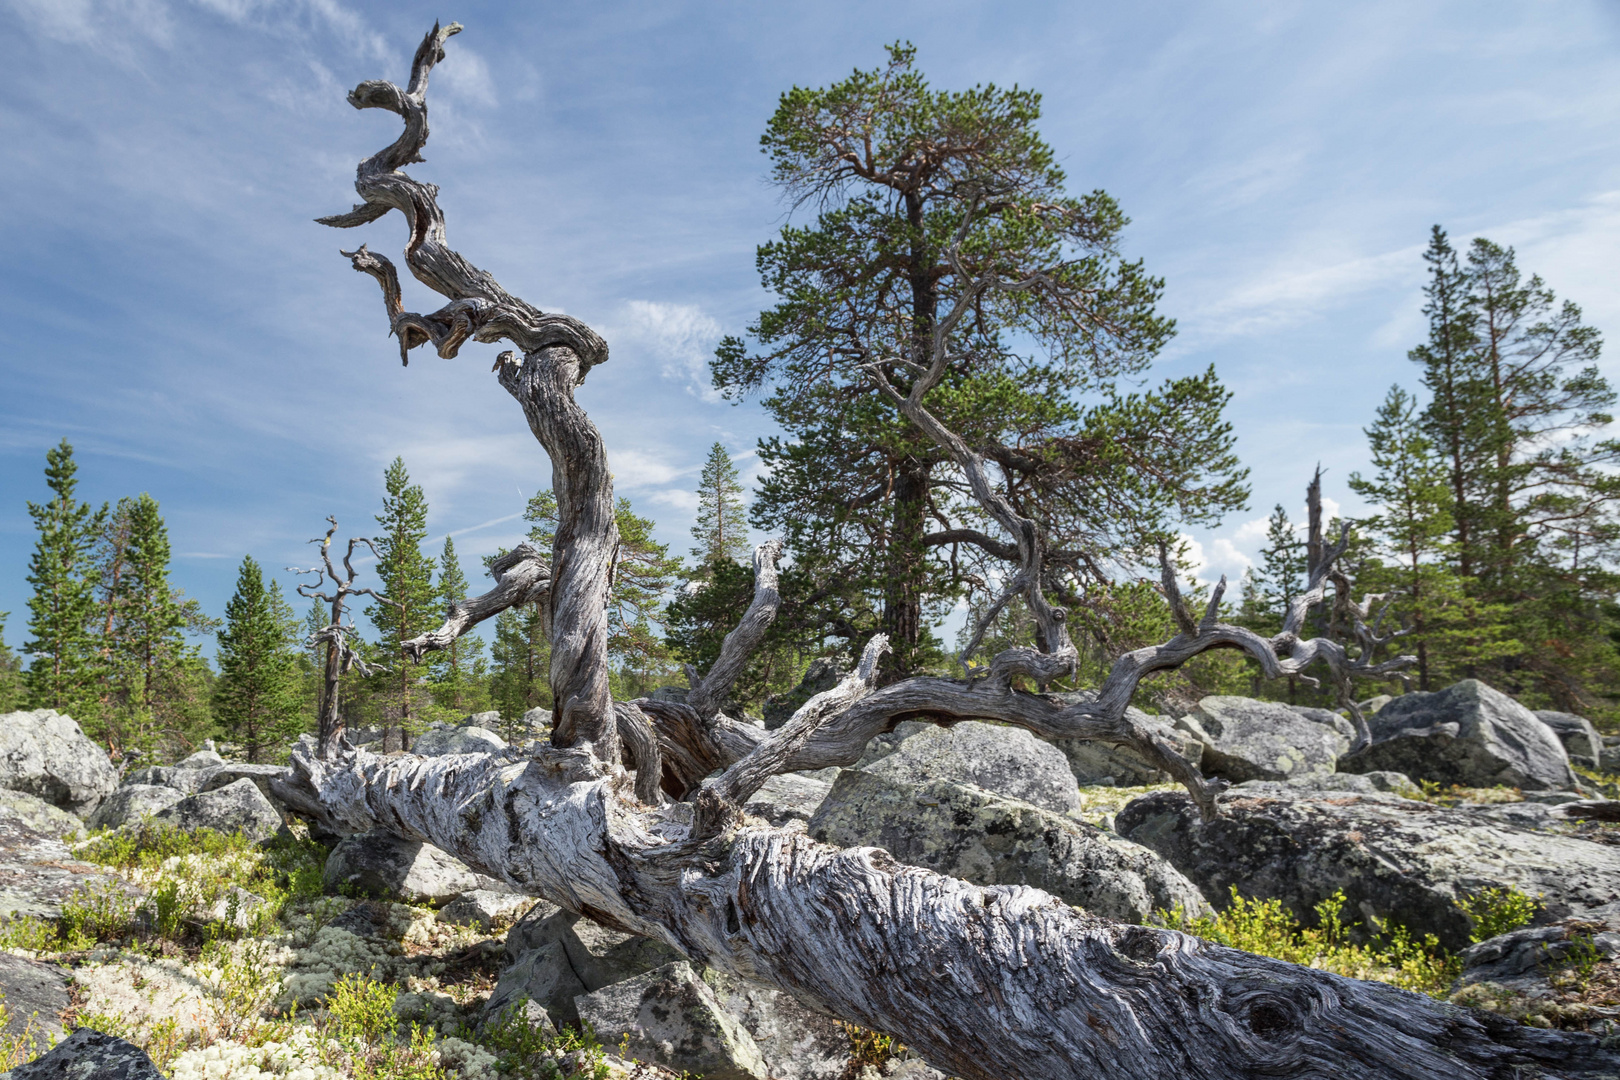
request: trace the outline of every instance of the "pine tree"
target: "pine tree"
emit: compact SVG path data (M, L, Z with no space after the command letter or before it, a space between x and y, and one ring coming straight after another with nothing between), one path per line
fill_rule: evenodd
M99 589L103 597L101 648L104 732L108 741L149 751L174 751L197 744L211 729L211 673L197 648L186 641L186 633L211 633L219 623L203 615L199 604L169 582L171 547L158 502L148 493L121 500L108 520L99 550L114 561L98 566Z
M300 727L298 666L292 640L298 625L276 582L267 590L259 564L248 555L241 564L236 589L226 608L226 622L218 637L219 680L214 693L215 716L226 731L244 745L249 763L262 762L268 748L294 735Z
M698 488L699 508L695 525L691 531L698 544L691 552L699 564L699 574L705 573L703 568L719 559L744 561L749 553L748 532L741 486L737 470L723 445L717 441L712 446L702 471Z
M22 707L25 697L21 660L4 642L4 626L10 612L0 612L0 713L10 712Z
M440 610L433 582L434 560L420 551L426 538L428 506L421 486L412 484L403 459L397 457L384 473L385 489L383 512L375 517L382 530L375 539L378 556L377 572L390 604L372 604L365 612L380 636L379 660L387 668L378 677L385 718L393 721L399 729L401 744L407 746L418 730L423 693L421 668L402 657L402 643L439 625ZM430 654L429 665L439 664L438 654Z
M95 613L95 579L91 551L105 519L106 505L99 510L75 499L77 467L66 439L47 452L45 477L54 497L46 504L28 503L28 512L39 532L26 581L35 589L29 601L29 640L23 649L31 658L25 681L29 705L82 715L95 699L94 680L95 649L90 625Z
M552 704L549 675L550 647L542 610L533 604L508 609L496 616L495 635L492 643L489 684L491 704L500 714L505 728L515 731L524 713L536 707L550 708Z
M461 713L478 712L487 699L481 676L485 668L483 640L475 635L465 635L454 640L443 652L439 678L434 688L435 699L442 705ZM439 562L440 574L438 586L439 600L446 613L467 597L468 585L451 537L447 536Z

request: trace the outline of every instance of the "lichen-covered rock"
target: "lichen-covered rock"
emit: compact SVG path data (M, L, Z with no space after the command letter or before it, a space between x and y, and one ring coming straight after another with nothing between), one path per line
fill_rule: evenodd
M847 1073L851 1058L849 1034L835 1019L810 1010L782 991L710 969L700 973L727 1013L738 1020L753 1039L772 1080L841 1080Z
M582 1021L591 1025L600 1040L608 1046L627 1044L630 1056L703 1076L708 1080L764 1080L769 1075L758 1047L739 1021L726 1012L713 991L699 977L689 962L678 961L578 998L575 1003Z
M48 1053L32 1062L17 1066L7 1075L13 1080L164 1080L145 1051L121 1039L86 1028L80 1028Z
M793 820L808 822L832 789L832 782L815 775L788 773L773 776L747 801L745 812L764 819L774 826L782 826Z
M1277 790L1285 792L1298 791L1407 794L1418 790L1411 780L1402 774L1389 772L1373 772L1365 774L1339 773L1305 775L1291 778L1285 781L1246 781L1236 785L1234 789L1257 795Z
M7 953L0 953L0 989L5 1007L4 1035L12 1039L21 1039L26 1033L31 1053L38 1054L48 1049L53 1039L63 1033L61 1017L71 1004L69 973L58 966L27 959Z
M1207 775L1225 778L1235 783L1253 780L1286 780L1296 776L1333 773L1339 756L1350 747L1350 739L1332 720L1344 721L1326 710L1301 711L1284 704L1231 696L1203 697L1193 714L1178 721L1176 726L1192 734L1203 746L1199 768Z
M214 773L213 768L181 768L177 766L148 766L130 772L124 777L123 786L140 785L169 787L185 795L197 794Z
M1583 933L1567 926L1557 925L1520 928L1470 946L1459 955L1462 971L1458 981L1465 986L1483 982L1490 982L1518 993L1534 994L1549 987L1549 974L1585 954L1593 960L1613 960L1620 955L1620 932Z
M553 716L552 711L541 707L536 707L525 712L522 717L522 724L531 736L538 736L549 731L553 725Z
M1589 720L1574 714L1555 711L1537 710L1533 714L1554 733L1564 747L1571 763L1592 769L1599 768L1603 746L1603 739Z
M48 709L0 714L0 787L32 794L60 808L82 816L88 815L117 785L119 779L104 749L85 736L78 723L65 715Z
M74 857L60 838L35 830L19 817L0 814L0 918L29 915L52 920L61 915L63 901L76 892L120 892L130 896L139 896L139 890L124 879Z
M174 787L136 783L122 785L111 793L90 816L87 823L93 828L118 828L128 824L138 824L145 818L175 805L188 796Z
M281 815L250 778L245 777L218 789L189 796L151 815L154 821L167 823L188 831L205 828L224 833L240 833L255 843L268 839L282 826Z
M270 803L282 809L280 801L272 792L271 781L288 774L288 767L266 764L229 763L208 770L198 791L203 792L218 790L244 778L250 779Z
M438 907L464 894L480 888L509 893L509 887L472 871L466 865L435 846L376 830L344 839L331 852L324 867L323 884L327 893L356 895Z
M1278 900L1299 918L1313 920L1315 905L1342 888L1348 901L1347 920L1390 921L1421 935L1433 933L1447 949L1467 947L1472 923L1457 901L1489 888L1510 886L1542 899L1548 918L1614 919L1620 897L1620 848L1553 831L1537 831L1509 824L1490 813L1497 808L1447 808L1385 794L1334 794L1287 790L1280 785L1260 796L1238 788L1220 797L1220 816L1206 824L1183 792L1155 792L1132 801L1115 818L1118 832L1164 856L1222 907L1234 885L1244 896Z
M210 747L196 752L176 762L173 767L181 769L204 769L215 768L226 764L225 759Z
M503 971L485 1006L482 1022L487 1025L500 1019L510 1010L531 1001L543 1008L550 1022L578 1026L579 1016L574 1002L577 997L587 993L586 987L570 964L562 942L553 941L524 953Z
M982 885L1031 885L1100 916L1127 922L1143 923L1156 910L1182 904L1189 912L1207 909L1198 889L1160 856L1142 846L1060 814L979 789L937 781L920 785L901 784L867 772L846 770L809 824L812 837L843 847L870 845L884 848L900 862L920 866Z
M76 839L83 835L85 824L79 817L28 793L0 788L0 815L14 819L37 832L50 837Z
M941 781L971 785L1063 814L1080 809L1080 798L1077 782L1062 751L1022 729L968 721L945 727L930 725L900 742L892 753L865 767L866 772L900 783L913 784Z
M441 922L474 927L486 933L496 931L512 924L537 902L533 896L482 889L475 889L459 896L441 909L438 916Z
M578 993L592 992L682 959L680 953L659 941L614 930L572 913L555 909L543 919L524 919L508 933L506 948L514 967L527 965L529 973L520 976L526 985L554 986L566 981L561 972L551 972L544 964L562 964L585 988ZM543 999L535 994L527 994L545 1005L554 1021L576 1025L578 1020L571 998ZM536 958L535 954L544 952L544 958Z
M1530 790L1567 790L1577 787L1564 746L1548 726L1517 701L1472 678L1435 693L1412 692L1394 699L1369 720L1372 742L1364 751L1340 759L1341 772L1399 771L1415 779L1473 787L1502 785Z
M1056 739L1051 742L1064 753L1079 784L1130 787L1167 782L1172 778L1129 747L1082 739ZM1185 732L1174 728L1169 719L1148 714L1132 706L1127 706L1126 717L1165 740L1196 766L1203 751L1202 744ZM1096 690L1080 690L1049 695L1067 704L1092 703L1096 697Z
M453 754L490 753L506 748L507 744L499 735L482 727L433 724L413 742L411 752L423 756L439 756Z

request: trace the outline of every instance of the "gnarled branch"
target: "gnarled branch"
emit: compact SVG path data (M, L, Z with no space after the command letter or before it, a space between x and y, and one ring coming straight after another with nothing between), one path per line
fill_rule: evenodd
M551 583L550 564L534 544L524 541L511 551L490 562L489 573L496 578L495 588L477 597L463 600L451 608L444 623L437 629L404 642L402 648L406 656L418 663L427 652L445 649L474 626L512 607L526 603L545 605L549 599Z

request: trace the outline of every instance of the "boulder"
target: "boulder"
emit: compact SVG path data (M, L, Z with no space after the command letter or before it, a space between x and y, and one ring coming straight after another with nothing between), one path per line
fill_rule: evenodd
M209 747L192 754L175 763L173 767L181 769L204 769L218 767L226 764L225 759L210 747Z
M74 858L61 839L32 827L19 815L0 814L0 918L32 915L46 919L55 919L61 915L63 901L76 892L121 892L134 898L141 894L135 886L101 868Z
M175 766L149 766L129 772L123 780L124 786L135 785L160 786L167 787L187 795L195 794L201 791L204 784L212 777L214 770L210 768L182 768Z
M771 1080L839 1080L848 1074L851 1057L850 1037L845 1029L833 1018L812 1011L783 991L712 970L704 970L702 978L714 992L725 1012L737 1019L754 1040Z
M764 1080L769 1075L758 1046L740 1022L729 1014L687 961L682 960L577 998L575 1003L582 1022L589 1023L604 1046L627 1045L630 1057L701 1075L708 1080Z
M1574 960L1583 952L1610 962L1620 955L1620 933L1608 931L1591 934L1582 933L1565 926L1522 927L1472 945L1460 954L1462 970L1459 980L1461 985L1489 982L1519 993L1535 993L1548 986L1548 976L1551 971Z
M945 727L931 725L903 740L892 753L865 767L867 772L904 785L940 781L967 784L1059 813L1078 811L1081 802L1076 780L1062 751L1019 728L968 721Z
M506 742L492 731L476 726L451 726L443 724L433 724L414 741L410 752L424 756L438 756L456 754L490 753L507 748Z
M1372 741L1364 751L1342 758L1338 767L1343 772L1399 771L1415 779L1473 787L1507 786L1530 790L1570 790L1577 786L1565 748L1549 727L1519 703L1479 681L1467 679L1439 692L1412 692L1395 699L1368 720Z
M437 917L440 922L471 926L487 933L506 927L517 921L536 901L533 896L482 889L477 889L462 894L441 909Z
M525 712L522 717L522 724L532 737L536 737L550 731L553 725L553 716L552 711L541 707L536 707Z
M584 988L573 993L593 992L681 959L680 953L661 942L616 931L548 904L540 904L507 933L506 952L512 964L501 980L510 987L502 1006L525 995L545 1006L554 1022L578 1026L578 1018L572 995L562 992L575 979Z
M1051 744L1063 752L1078 783L1082 785L1137 786L1167 782L1172 778L1129 747L1082 739L1055 739ZM1181 751L1188 760L1197 766L1203 749L1202 744L1185 732L1174 728L1168 719L1148 714L1128 705L1125 715L1134 722L1147 728ZM1093 689L1049 695L1067 704L1092 703L1097 695Z
M1259 795L1237 788L1220 797L1220 816L1206 824L1184 792L1155 792L1133 800L1115 818L1119 833L1159 853L1223 907L1235 885L1244 896L1278 900L1301 920L1314 921L1314 906L1341 888L1347 897L1346 919L1401 924L1419 936L1433 933L1447 949L1461 949L1470 943L1471 920L1457 902L1489 888L1512 887L1542 899L1545 921L1571 917L1613 921L1620 908L1620 848L1557 831L1542 831L1513 824L1494 812L1506 807L1444 807L1385 794L1319 793L1277 786ZM1538 820L1550 823L1561 808L1537 806Z
M847 664L841 657L812 659L798 686L781 694L772 695L767 699L763 711L763 722L767 729L774 730L782 726L814 695L831 689L839 683L848 670Z
M88 818L87 824L93 828L117 828L130 824L137 824L147 817L169 808L188 797L183 792L171 787L140 783L122 785L113 791Z
M36 796L23 792L0 788L0 815L14 819L37 832L55 838L77 839L83 835L85 823L77 816L48 803Z
M496 709L467 715L455 726L464 727L477 727L493 731L501 722L501 714Z
M121 1039L86 1028L80 1028L48 1053L32 1062L15 1067L8 1075L13 1080L163 1080L162 1076L145 1051Z
M1389 772L1374 772L1366 774L1333 773L1329 774L1311 774L1291 778L1286 781L1246 781L1236 785L1234 789L1257 795L1279 790L1284 793L1299 791L1408 794L1416 791L1416 787L1409 778L1402 774Z
M780 827L791 821L808 822L832 789L832 781L814 774L786 773L771 776L759 790L750 798L745 807L746 812L766 820L774 826ZM839 770L821 770L836 775Z
M1181 904L1190 911L1206 911L1206 902L1191 882L1152 851L1061 814L977 788L936 781L919 785L902 784L868 772L846 770L808 825L812 837L844 847L870 845L884 848L900 862L917 865L983 885L1031 885L1105 918L1141 923L1159 909Z
M1537 710L1533 714L1553 732L1563 746L1572 764L1595 770L1599 767L1604 744L1602 738L1589 720L1574 714L1564 712Z
M27 959L8 953L0 953L0 990L5 1006L4 1036L19 1042L26 1033L29 1054L38 1054L48 1049L54 1039L63 1034L62 1015L71 1005L70 974L58 966Z
M1340 717L1325 710L1302 711L1284 704L1231 696L1203 697L1193 714L1176 722L1176 726L1192 735L1203 747L1199 768L1207 775L1225 778L1235 783L1251 780L1284 781L1295 776L1333 773L1339 756L1350 747L1350 739L1329 717L1349 727Z
M503 971L484 1008L482 1023L488 1025L497 1021L510 1009L532 1002L544 1010L550 1023L577 1026L579 1017L574 1001L588 991L570 964L563 945L555 941L524 953Z
M360 895L417 905L441 906L468 892L483 889L500 892L511 892L504 884L475 873L463 863L433 845L405 839L378 829L341 840L328 855L323 874L323 887L328 894Z
M186 797L152 815L154 821L165 822L188 831L205 828L224 833L241 833L253 842L267 840L282 827L281 815L252 779L244 777L221 788Z
M0 714L0 787L32 794L60 808L82 816L89 814L117 785L119 779L104 749L87 737L77 723L69 717L49 709Z

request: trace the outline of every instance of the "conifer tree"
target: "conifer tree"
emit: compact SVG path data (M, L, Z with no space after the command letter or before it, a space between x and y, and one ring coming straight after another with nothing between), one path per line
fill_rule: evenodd
M94 681L95 649L90 625L95 613L95 581L92 549L106 516L106 505L99 510L76 499L76 466L71 445L65 440L47 452L45 477L54 498L43 504L28 503L28 511L38 533L27 580L34 590L29 602L29 639L23 649L31 658L25 681L28 703L33 707L81 714L95 699Z
M481 675L485 672L484 641L475 635L467 635L455 639L442 653L440 675L434 689L435 698L442 705L462 713L478 711L484 700ZM448 613L468 595L468 584L455 549L453 538L447 536L439 561L438 597L442 608Z
M746 511L737 470L724 446L717 441L711 448L701 474L698 489L699 508L692 534L699 544L691 552L699 564L698 574L705 574L704 567L720 559L746 561L749 551Z
M407 746L419 727L423 694L421 669L401 658L402 643L437 626L440 620L440 607L433 583L434 560L420 549L426 538L428 506L421 486L412 484L403 459L397 457L384 472L385 494L382 513L375 517L381 529L374 539L378 555L377 572L390 604L372 604L365 612L380 636L380 662L387 667L378 677L385 718L397 724L401 745ZM428 662L438 664L437 654Z
M497 615L494 639L491 646L490 681L491 706L500 712L504 727L515 731L524 713L533 708L550 708L552 704L549 675L550 647L542 610L533 604L508 609Z
M266 588L260 565L248 555L241 564L236 589L225 610L226 621L218 636L219 679L214 692L215 716L226 732L243 744L249 762L263 762L267 750L295 734L300 727L299 674L293 638L298 626L277 582Z
M4 626L10 612L0 612L0 714L22 708L25 697L21 660L6 644L4 638Z

